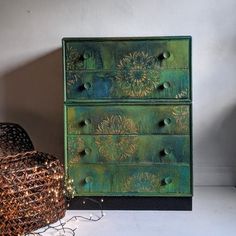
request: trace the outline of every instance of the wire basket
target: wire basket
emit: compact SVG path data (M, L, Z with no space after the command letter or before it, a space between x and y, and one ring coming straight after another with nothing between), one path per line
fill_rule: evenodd
M23 153L19 153L14 155L2 156L0 154L0 235L10 235L8 236L20 235L31 232L47 225L55 222L64 217L66 209L66 201L64 191L64 169L58 159L51 155L35 151L28 151Z

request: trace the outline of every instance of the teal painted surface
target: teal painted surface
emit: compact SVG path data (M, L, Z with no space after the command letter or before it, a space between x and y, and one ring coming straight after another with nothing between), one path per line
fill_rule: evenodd
M168 195L171 196L188 196L191 194L190 185L190 169L188 165L168 165L164 164L160 165L109 165L88 164L84 165L81 165L70 167L69 172L70 176L74 179L77 194L82 196L85 195L122 196L157 196L155 195L164 196Z
M97 105L83 106L78 105L76 106L68 106L67 109L68 131L67 129L68 134L144 134L189 134L189 122L190 114L189 105L181 105L175 104L177 105L115 105L95 106Z
M94 41L86 40L82 39L78 41L65 41L65 45L66 70L112 70L116 69L122 59L127 55L137 52L143 52L149 56L154 57L159 64L165 69L170 68L189 68L189 39L171 39L155 40L143 39L132 41L134 40L121 40L117 39L116 41L106 40L102 40L104 39ZM168 54L166 58L164 54Z
M154 37L152 38L105 38L83 39L63 39L65 121L65 160L69 176L74 179L77 196L192 196L192 135L191 118L192 114L191 103L191 37Z
M151 164L158 163L190 163L190 141L188 135L112 135L68 135L67 139L68 145L68 165L71 166L83 163L101 163L99 164L124 163L130 164L139 163Z
M189 39L171 39L153 40L149 39L137 40L116 40L118 41L105 40L89 41L91 40L68 41L64 41L64 58L66 81L65 80L66 92L66 99L72 100L79 99L85 100L100 99L113 99L117 98L128 99L144 98L157 99L190 99L190 68L189 70L190 61L189 48L190 44Z
M141 98L160 99L189 99L189 70L183 69L174 69L170 70L161 70L157 75L155 73L150 73L149 78L150 80L154 80L156 76L158 76L158 79L156 83L153 87L152 91L144 95L141 92L133 95L127 92L123 93L123 89L126 85L126 83L120 84L119 83L116 78L117 71L95 71L97 72L89 71L69 71L66 73L67 81L67 99L71 100L80 99L86 100L87 99L112 99L116 98L129 99ZM150 89L150 85L148 83L147 87L140 87L144 94L146 89ZM168 82L169 86L165 88L164 85ZM89 85L88 87L83 87Z

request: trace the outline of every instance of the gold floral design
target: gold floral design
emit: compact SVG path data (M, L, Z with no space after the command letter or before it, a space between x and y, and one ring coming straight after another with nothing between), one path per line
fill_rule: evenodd
M175 108L174 106L172 113L176 121L176 122L178 129L184 132L187 132L188 130L188 124L187 120L188 122L189 111L187 106L176 106Z
M81 79L79 74L77 73L70 73L69 75L68 73L66 86L67 94L70 95L71 95L75 89L77 87L78 87L79 84L81 84Z
M148 55L148 53L142 52L135 52L129 54L122 58L117 66L116 80L119 93L123 94L129 97L143 97L149 94L156 89L159 84L160 79L158 65L154 62L156 61L153 56Z
M182 98L186 98L188 94L188 89L184 89L186 90L183 90L176 95L176 98L181 99Z
M155 175L147 172L143 172L139 173L129 177L128 178L125 182L123 186L123 190L127 192L152 192L156 191L160 188L161 184L161 182L158 176Z
M75 70L83 68L83 62L82 57L75 48L71 47L67 47L66 54L66 69L69 70Z
M138 131L138 130L133 120L129 118L121 116L122 115L112 115L107 117L99 124L98 125L96 131L97 134L118 134L137 133Z
M121 135L129 133L136 134L138 130L134 122L130 119L126 117L123 117L119 115L112 115L105 118L98 126L96 130L96 134L102 134L95 137L95 142L98 148L99 153L107 160L123 160L133 155L136 150L137 144L137 137L133 135L129 136ZM110 134L116 134L114 135L109 135ZM107 133L108 135L103 135Z
M84 142L81 137L77 136L68 136L68 148L67 146L69 156L72 157L69 162L71 164L79 163L81 159L81 152L85 149L85 145Z

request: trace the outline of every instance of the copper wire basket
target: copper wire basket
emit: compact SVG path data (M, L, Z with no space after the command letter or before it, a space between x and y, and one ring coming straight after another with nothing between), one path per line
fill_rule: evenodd
M64 191L64 169L59 160L51 155L33 150L33 146L25 131L20 129L18 125L12 124L1 124L0 125L0 209L0 235L8 235L10 236L26 234L52 223L53 223L64 217L66 209L66 201ZM22 151L20 153L19 146L24 139ZM18 132L14 132L9 135L9 130L18 130ZM19 130L25 134L19 136ZM6 142L10 142L8 147ZM16 147L16 142L19 145Z

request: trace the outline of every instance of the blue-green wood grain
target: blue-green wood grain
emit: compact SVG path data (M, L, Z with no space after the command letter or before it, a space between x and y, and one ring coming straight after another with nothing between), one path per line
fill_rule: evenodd
M177 104L173 105L169 104L155 105L138 105L132 104L134 105L85 105L67 106L68 134L116 134L119 129L121 134L189 134L190 105L181 105ZM85 124L86 119L89 123Z
M76 188L77 195L82 196L92 195L105 196L181 196L188 196L191 194L190 183L190 169L188 165L169 165L165 164L155 165L110 165L90 164L69 167L69 175L74 179Z
M65 99L73 101L77 99L86 100L99 99L103 100L112 99L173 99L181 99L190 100L190 55L189 53L190 41L187 37L182 39L142 40L137 40L133 41L127 40L102 40L94 41L88 40L70 41L64 41L64 60L66 95ZM163 85L168 84L168 86Z
M152 38L92 38L63 39L65 122L65 157L68 175L74 179L77 196L192 196L192 172L191 95L191 37L154 37Z
M68 135L67 139L68 145L68 165L71 166L83 163L99 163L104 165L114 163L125 163L129 164L136 163L143 163L147 164L164 163L168 164L177 163L190 163L190 141L188 135Z

